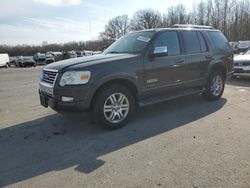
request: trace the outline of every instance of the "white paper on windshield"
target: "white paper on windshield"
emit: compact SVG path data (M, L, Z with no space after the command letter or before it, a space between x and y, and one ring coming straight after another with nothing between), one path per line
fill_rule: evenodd
M150 38L142 36L139 36L137 39L137 40L142 41L147 43L148 42L151 40Z

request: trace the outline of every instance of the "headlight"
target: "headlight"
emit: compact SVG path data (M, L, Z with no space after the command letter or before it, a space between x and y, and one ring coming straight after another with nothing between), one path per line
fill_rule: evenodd
M60 86L70 85L74 85L87 84L90 78L91 72L89 71L69 71L64 73L60 80Z

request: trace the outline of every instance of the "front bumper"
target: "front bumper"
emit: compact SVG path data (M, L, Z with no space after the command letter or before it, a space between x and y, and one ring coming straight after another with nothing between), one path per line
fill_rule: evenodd
M250 75L250 66L235 66L234 69L234 73L232 74L237 75Z
M89 88L84 86L71 87L59 88L61 87L55 88L51 86L47 85L43 83L40 83L39 93L40 101L41 105L45 107L45 108L50 107L55 110L58 111L89 111L91 102L91 98L89 94ZM69 97L73 97L73 101L69 102L65 102L61 100L63 96Z

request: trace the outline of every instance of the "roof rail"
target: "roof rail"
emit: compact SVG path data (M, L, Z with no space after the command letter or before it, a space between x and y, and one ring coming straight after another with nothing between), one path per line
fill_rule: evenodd
M191 28L206 29L215 29L211 26L199 25L185 24L176 24L171 27L178 28Z

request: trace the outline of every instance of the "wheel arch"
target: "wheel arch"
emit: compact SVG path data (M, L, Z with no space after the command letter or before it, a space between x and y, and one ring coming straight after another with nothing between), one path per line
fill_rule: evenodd
M224 79L226 79L227 73L227 68L223 62L219 62L215 63L210 67L209 72L207 76L207 79L212 72L217 70L222 72Z
M138 88L132 79L124 78L117 78L115 79L110 79L103 81L97 85L97 86L92 93L92 97L90 101L90 107L92 108L94 102L97 95L98 95L99 91L103 89L104 87L108 87L110 85L118 84L123 86L130 90L133 96L135 101L137 101L138 96L139 92Z

